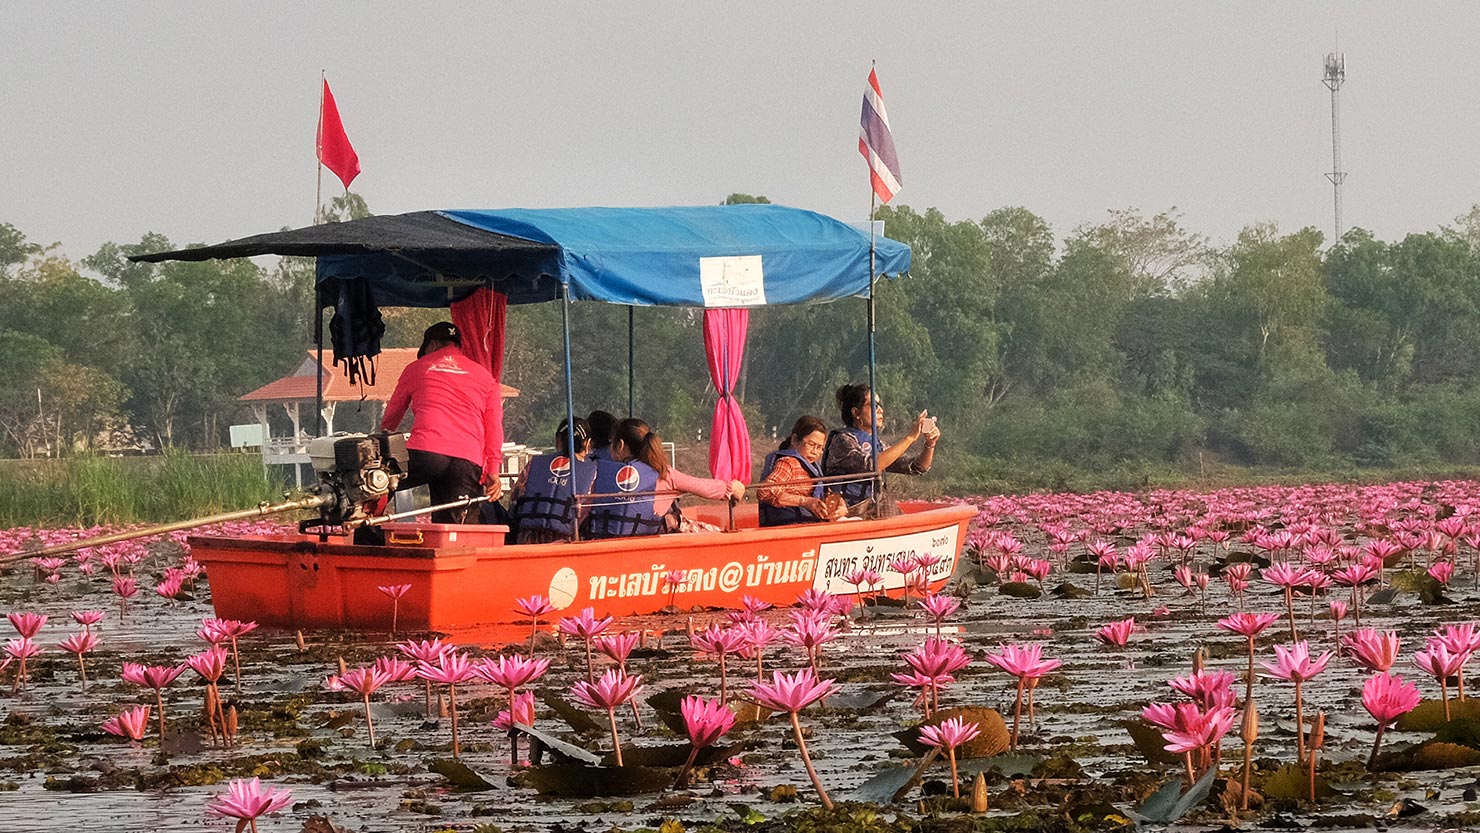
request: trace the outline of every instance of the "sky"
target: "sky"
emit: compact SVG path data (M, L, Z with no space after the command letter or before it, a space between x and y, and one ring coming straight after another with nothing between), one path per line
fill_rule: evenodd
M153 230L177 243L212 242L312 222L320 74L325 71L364 171L352 186L377 214L452 208L713 204L738 191L859 222L868 215L868 171L856 148L861 97L871 61L876 63L900 158L903 186L894 203L940 210L951 220L978 219L1003 206L1023 206L1045 218L1061 237L1115 209L1179 210L1184 226L1225 243L1254 221L1332 231L1331 101L1321 81L1323 55L1339 48L1348 66L1341 104L1344 221L1387 239L1440 228L1480 201L1480 102L1467 62L1480 38L1480 7L1462 2L975 2L349 3L40 3L0 0L6 35L0 60L0 220L78 260L105 242L133 242ZM324 201L340 190L326 171Z

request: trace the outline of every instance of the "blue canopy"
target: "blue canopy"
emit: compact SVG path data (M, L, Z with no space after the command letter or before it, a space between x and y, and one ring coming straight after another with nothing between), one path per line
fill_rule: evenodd
M559 252L538 259L537 271L569 287L572 299L646 306L696 306L727 307L814 302L867 295L869 279L869 240L866 234L833 218L810 211L769 204L698 207L468 210L438 213L471 226L504 235L559 245ZM875 272L897 276L910 268L911 250L899 242L883 238L875 240Z

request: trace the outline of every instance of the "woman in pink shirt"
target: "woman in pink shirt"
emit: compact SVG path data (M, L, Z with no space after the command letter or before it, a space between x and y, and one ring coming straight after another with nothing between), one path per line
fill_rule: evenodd
M726 498L744 499L745 485L736 479L728 481L690 476L670 465L662 447L662 440L642 419L629 418L619 422L614 430L610 447L611 459L622 462L637 460L646 464L659 474L657 492L676 491L712 500L722 500ZM665 531L674 532L679 531L679 517L673 512L677 496L660 494L653 497L653 512L666 520Z

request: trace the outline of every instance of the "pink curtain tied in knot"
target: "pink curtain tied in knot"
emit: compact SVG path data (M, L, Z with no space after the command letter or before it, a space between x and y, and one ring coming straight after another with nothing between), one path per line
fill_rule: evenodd
M503 294L482 286L465 298L450 305L452 322L461 333L461 349L466 356L487 368L493 377L496 390L500 384L504 360L504 344L507 297ZM494 452L500 452L503 442L502 417L499 418L498 445ZM501 395L497 407L502 408Z
M709 457L710 471L715 478L750 483L752 470L750 437L740 405L733 395L742 364L748 324L748 309L706 309L704 315L704 340L709 371L719 396L712 421Z

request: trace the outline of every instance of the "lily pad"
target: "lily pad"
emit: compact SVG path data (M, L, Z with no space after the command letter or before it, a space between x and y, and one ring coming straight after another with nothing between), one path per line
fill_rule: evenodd
M1413 752L1410 769L1419 770L1431 770L1450 769L1475 765L1480 762L1480 750L1448 742L1434 741L1423 744Z
M962 776L995 771L1006 777L1010 777L1030 775L1034 769L1043 763L1045 759L1041 756L1028 753L1009 753L977 759L961 764L958 768Z
M457 759L439 759L434 761L429 765L428 770L443 776L456 787L464 790L477 791L493 789L497 786Z
M884 690L865 690L854 692L845 692L827 696L825 703L827 711L831 713L845 712L862 713L870 711L894 698L899 692L898 687Z
M1176 822L1206 799L1217 776L1217 769L1210 769L1190 788L1183 793L1181 778L1175 778L1168 782L1145 800L1135 811L1136 815L1147 821L1158 824L1170 824Z
M1374 593L1366 599L1366 604L1371 605L1384 605L1391 604L1396 598L1399 592L1396 588L1390 587Z
M1160 730L1143 720L1124 720L1117 723L1129 733L1136 748L1152 764L1175 764L1181 762L1181 757L1165 750L1166 742Z
M580 735L591 735L600 734L606 731L605 727L597 722L585 711L574 706L551 691L545 690L542 694L541 701Z
M529 768L515 777L520 784L534 789L543 795L578 798L635 795L662 791L672 785L673 773L667 769L631 765L620 767L583 766L569 762Z
M686 742L639 746L633 745L623 745L623 761L626 766L636 766L677 768L684 764L691 750L691 745ZM724 746L711 746L700 750L695 760L696 765L705 765L726 759L745 748L740 743ZM615 754L609 753L601 757L603 766L615 766Z
M1035 585L1024 582L1008 582L1001 585L998 590L999 594L1017 598L1036 599L1042 597L1042 590Z
M1055 587L1052 592L1057 598L1078 599L1091 597L1094 595L1093 591L1078 586L1072 583L1064 582Z
M593 766L599 766L602 760L598 755L543 732L522 724L515 724L520 731L537 740L548 750L557 755L568 760L587 764Z
M903 795L920 779L923 773L939 756L939 749L931 748L919 762L900 766L890 767L880 771L859 786L853 793L854 800L882 805L889 804L902 799Z
M995 709L977 706L967 706L940 710L930 720L922 722L908 729L894 733L895 737L916 755L924 755L931 748L919 740L919 731L922 727L937 725L946 720L957 717L977 724L980 730L978 736L959 748L957 752L958 760L992 757L1007 750L1009 743L1009 734L1004 719Z
M1446 720L1443 700L1424 700L1416 707L1398 719L1395 728L1401 731L1437 732L1448 723L1464 720L1480 722L1480 700L1470 699L1463 701L1451 699L1449 703L1450 720Z

